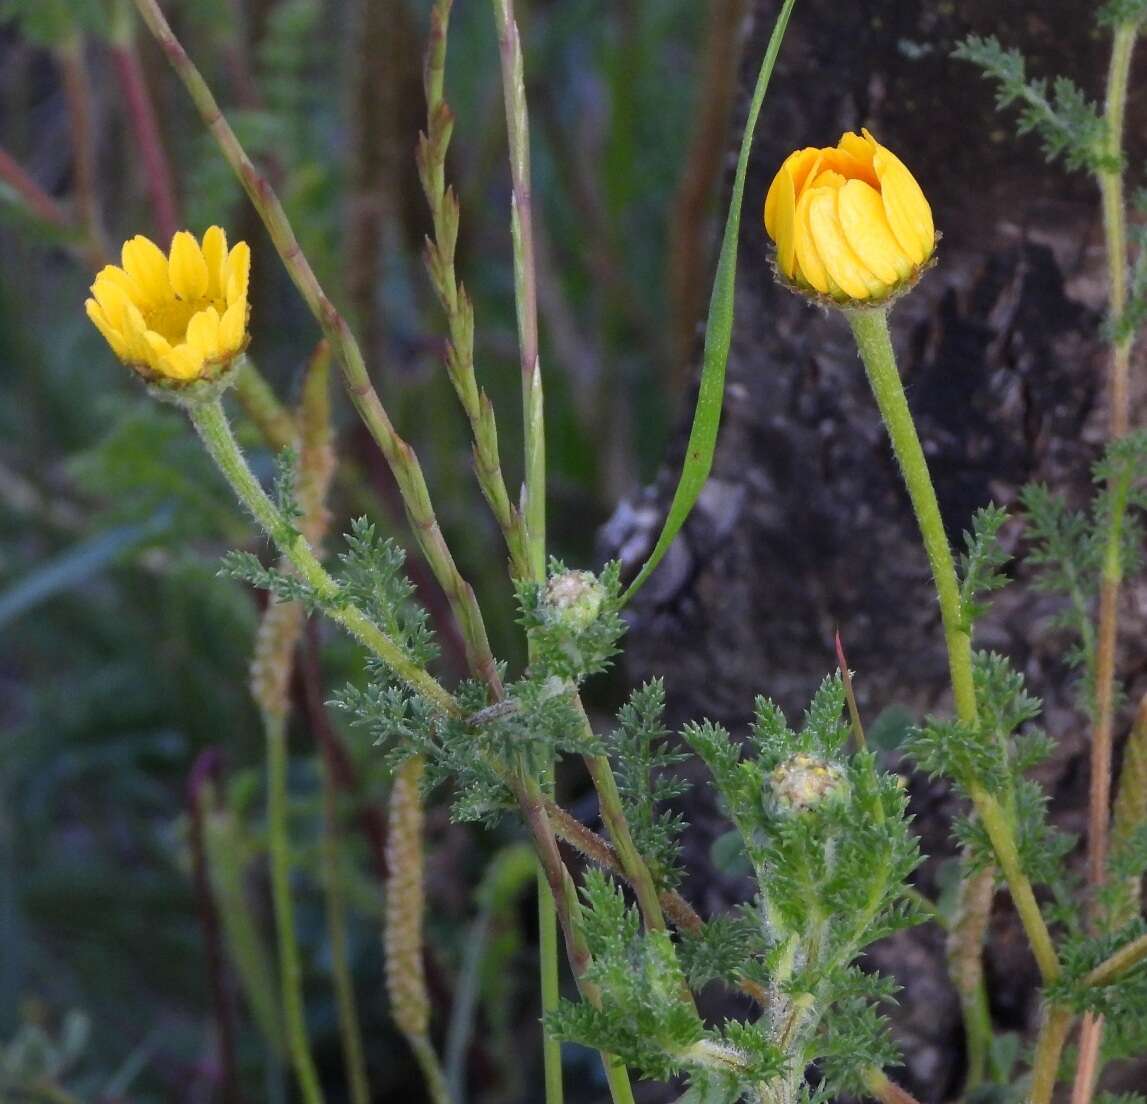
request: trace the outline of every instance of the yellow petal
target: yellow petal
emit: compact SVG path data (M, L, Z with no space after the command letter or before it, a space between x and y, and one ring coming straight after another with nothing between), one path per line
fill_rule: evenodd
M935 233L931 209L916 180L896 155L884 147L878 145L873 164L878 177L887 220L892 231L903 250L916 265L922 264L932 254L935 243Z
M117 330L110 325L102 309L96 300L88 298L85 302L85 308L88 316L120 360L124 359L127 347L123 338Z
M837 148L827 148L822 153L822 159L819 167L822 172L830 170L848 179L861 179L875 187L879 184L873 168L871 158L857 157L850 151Z
M142 314L134 304L129 304L125 312L122 331L127 347L127 358L130 363L150 363L150 348L146 336L148 328Z
M219 342L219 316L216 309L212 306L195 314L188 323L186 341L205 360L214 358L218 354Z
M152 330L145 332L145 338L148 348L148 355L147 362L151 368L158 372L163 372L163 363L165 359L172 351L172 346L163 336Z
M178 231L173 239L170 250L168 267L171 285L176 295L186 301L198 299L205 295L208 284L207 266L201 248L193 235L187 231Z
M889 226L880 194L862 180L851 180L841 188L838 198L838 212L841 226L848 243L861 262L884 283L890 286L910 277L913 267L911 260L899 245Z
M778 199L781 176L787 169L793 188L794 196L798 195L812 164L816 159L820 151L813 147L807 147L791 154L786 158L772 183L766 196L764 215L766 230L775 241L773 226L774 209Z
M866 165L871 169L877 142L865 128L862 136L852 132L846 132L842 135L837 148L847 153Z
M237 242L231 250L226 263L224 288L228 307L238 300L246 298L248 289L250 264L250 249L246 242Z
M170 300L172 294L168 271L168 260L157 245L142 235L138 235L123 244L121 255L124 270L136 286L142 305L156 305Z
M828 276L847 297L863 301L884 291L883 286L860 261L849 245L840 224L837 207L838 191L831 189L813 189L809 193L808 223L812 241Z
M214 300L223 298L226 285L225 280L225 269L227 257L227 246L226 235L223 229L217 226L210 226L204 235L202 242L202 250L208 274L207 297Z
M810 182L809 189L822 187L839 188L843 187L846 182L846 177L837 171L830 169L826 169L822 171L818 171L817 176Z
M793 279L795 268L794 230L795 206L795 192L790 171L784 164L778 173L770 192L773 199L772 209L770 213L766 204L766 218L771 214L771 229L766 222L766 229L777 245L777 263L782 273L789 279Z
M124 329L127 309L132 303L131 295L119 280L115 278L104 269L98 274L91 287L92 294L102 310L104 316L110 325L119 330Z
M164 375L176 380L194 380L202 374L203 366L203 356L186 344L181 344L174 347L162 358L159 369Z
M810 286L823 294L828 294L830 289L827 274L812 239L808 222L810 202L814 192L810 189L803 194L798 202L795 223L795 248L799 272Z
M218 345L220 356L230 357L236 354L243 345L246 334L247 316L247 303L245 299L237 299L224 313L219 323L218 336Z

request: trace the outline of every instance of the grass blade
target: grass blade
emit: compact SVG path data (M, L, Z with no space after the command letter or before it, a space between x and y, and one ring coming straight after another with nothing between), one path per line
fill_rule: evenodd
M671 505L656 544L642 568L623 596L623 602L628 602L647 580L663 557L693 508L710 473L723 404L725 375L732 332L737 254L743 196L750 150L759 114L795 0L785 0L774 26L759 73L743 134L734 183L711 296L706 331L701 381L683 468Z

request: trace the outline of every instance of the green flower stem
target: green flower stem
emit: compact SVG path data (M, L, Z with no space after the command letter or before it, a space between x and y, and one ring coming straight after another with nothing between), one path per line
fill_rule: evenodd
M647 864L637 848L625 815L615 777L607 757L603 755L584 756L584 761L598 796L601 817L613 843L617 858L625 877L633 889L647 929L651 931L666 930L666 924L657 888Z
M341 625L388 666L396 676L447 714L458 715L459 708L453 696L425 670L410 660L398 645L384 633L357 607L343 600L339 586L318 562L305 538L290 525L264 491L243 457L219 399L187 404L188 414L205 447L239 499L323 603L326 614Z
M1065 1043L1074 1019L1070 1010L1056 1005L1044 1008L1043 1017L1034 1052L1029 1093L1028 1104L1051 1104L1053 1097Z
M531 835L557 920L561 925L569 964L581 997L600 1007L600 992L585 976L591 962L590 953L578 920L580 914L575 885L562 860L548 809L553 807L539 780L522 768L507 779ZM632 1104L633 1099L627 1072L615 1056L601 1050L600 1055L614 1104ZM548 1091L551 1084L548 1067L546 1081ZM561 1091L560 1064L557 1091Z
M846 310L869 381L903 475L918 522L938 595L957 717L971 727L978 723L970 636L965 621L956 570L929 471L899 374L888 328L887 309ZM967 788L1004 874L1045 983L1054 980L1060 972L1059 961L1027 876L1023 872L1011 822L995 798L973 780Z
M291 864L288 824L286 725L283 718L264 714L267 761L267 825L271 866L271 889L277 936L282 1007L288 1050L305 1104L322 1104L323 1098L307 1037L301 967L294 925L290 886Z
M224 116L208 86L171 29L156 0L135 0L136 8L186 88L201 117L258 212L292 280L339 358L350 399L382 452L397 483L416 540L450 604L465 641L469 666L490 688L495 699L501 695L501 686L474 591L460 574L436 518L422 469L412 447L398 435L372 383L360 348L346 322L319 284L278 198L269 182L259 173Z

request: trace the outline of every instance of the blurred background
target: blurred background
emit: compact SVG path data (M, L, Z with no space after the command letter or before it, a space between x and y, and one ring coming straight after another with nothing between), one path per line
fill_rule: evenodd
M217 574L221 553L236 546L265 551L177 411L149 399L87 323L81 306L93 274L135 232L166 243L175 228L221 224L254 248L251 357L290 405L318 334L228 168L127 0L0 0L0 1080L0 1098L130 1100L222 1100L218 1031L220 984L248 1100L288 1099L287 1077L262 1082L266 1045L229 969L209 958L221 922L210 900L233 890L249 904L259 939L270 939L261 822L262 737L246 677L262 596ZM550 471L551 550L572 564L590 564L595 532L620 497L654 474L688 374L693 334L705 307L717 185L724 164L746 5L740 0L564 0L518 4L530 86ZM422 0L165 0L164 10L283 200L318 276L360 333L376 383L401 431L419 452L454 554L482 597L497 655L523 660L500 540L471 475L468 432L442 366L444 323L420 257L429 222L412 155L425 115L420 69L431 4ZM467 1056L473 1099L529 1100L539 1054L529 868L486 910L483 951L465 966L483 869L512 838L454 829L444 809L430 811L431 972L437 1026L445 1030L463 967L479 972L479 1041ZM461 1L453 12L446 94L457 118L448 171L462 202L459 272L476 304L478 376L495 401L508 483L520 480L521 431L503 103L490 4ZM420 1084L405 1045L389 1026L382 983L376 851L369 827L388 786L362 733L337 734L348 761L344 849L352 900L351 944L376 1099L417 1100ZM314 727L299 721L292 746L293 830L301 871L296 885L313 1043L337 1101L340 1061L317 874L318 792ZM345 476L333 498L336 532L362 511L404 540L400 501L378 456L340 393L335 398ZM324 629L313 635L295 697L318 703L360 672L358 651ZM210 833L232 869L196 879L193 856ZM239 421L258 471L269 477L272 456L250 423ZM445 605L416 560L411 573L435 616ZM444 675L458 675L460 643L444 634Z

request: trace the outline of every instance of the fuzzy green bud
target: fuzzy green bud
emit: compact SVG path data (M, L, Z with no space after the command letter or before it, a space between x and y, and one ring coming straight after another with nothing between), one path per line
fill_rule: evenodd
M807 753L797 753L777 765L769 774L766 798L778 812L788 815L798 815L828 800L846 796L848 789L848 780L842 767L835 762Z
M552 577L544 588L542 608L546 620L576 633L584 631L596 620L601 612L606 595L605 589L593 573L582 570L564 571Z

